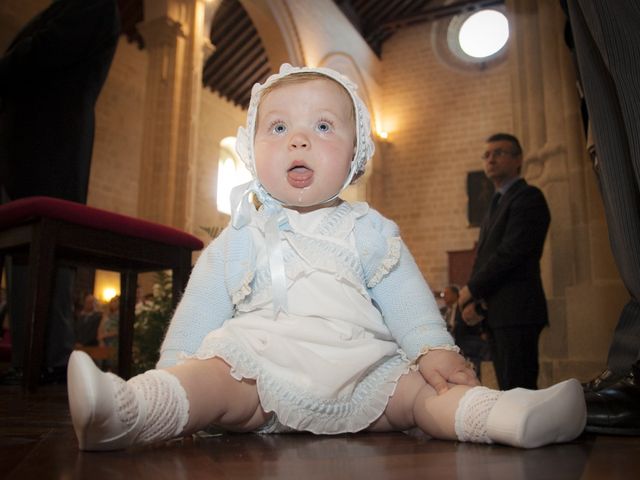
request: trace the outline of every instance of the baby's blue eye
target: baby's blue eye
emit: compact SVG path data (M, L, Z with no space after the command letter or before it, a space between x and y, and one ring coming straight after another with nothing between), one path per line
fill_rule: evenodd
M317 130L322 133L326 133L330 131L331 129L331 125L329 122L325 121L322 121L317 124Z
M272 126L272 131L277 134L281 134L286 132L286 126L282 123L276 123L276 124Z

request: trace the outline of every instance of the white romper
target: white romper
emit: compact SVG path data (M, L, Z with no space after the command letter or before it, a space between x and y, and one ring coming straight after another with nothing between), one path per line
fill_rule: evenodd
M287 312L280 312L274 320L267 255L263 231L265 219L256 213L249 224L257 249L256 277L251 292L238 303L236 316L206 336L194 357L202 359L218 356L231 365L231 372L235 379L247 378L255 379L262 408L268 412L274 412L280 424L295 430L326 434L360 431L368 426L382 414L400 376L410 370L410 362L394 340L379 311L373 304L355 268L360 265L356 249L353 230L356 218L366 213L367 204L343 204L338 207L326 208L303 214L285 208L290 228L280 233L287 280Z

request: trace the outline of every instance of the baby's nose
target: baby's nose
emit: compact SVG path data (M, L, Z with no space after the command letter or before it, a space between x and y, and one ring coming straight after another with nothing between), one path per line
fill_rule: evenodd
M290 140L289 143L290 148L293 149L308 148L309 144L308 138L304 135L300 133L293 134Z

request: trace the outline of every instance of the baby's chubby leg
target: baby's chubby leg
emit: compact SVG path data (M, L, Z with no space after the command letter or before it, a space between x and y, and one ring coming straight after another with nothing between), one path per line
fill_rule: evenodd
M75 430L81 450L114 450L128 447L132 445L156 442L192 432L213 423L239 430L252 430L263 424L269 417L260 406L254 381L237 381L231 377L228 364L217 358L202 360L191 360L167 370L151 370L135 377L127 382L112 374L100 371L89 356L82 352L74 352L70 358L68 370L68 386L70 409Z
M239 381L231 377L229 365L218 357L204 360L189 360L177 366L168 368L167 372L171 373L178 379L185 390L190 403L189 420L183 432L187 433L194 432L209 425L214 424L235 431L251 431L255 430L267 422L271 414L265 412L261 407L256 385L254 380L246 379Z
M405 430L416 426L434 438L486 443L498 443L525 448L533 448L552 443L559 443L573 440L583 431L586 419L586 409L581 385L574 379L565 381L543 390L528 390L519 388L503 392L489 389L485 387L451 386L446 392L439 395L427 384L419 373L413 372L402 377L382 416L369 428L374 431Z
M417 427L434 438L449 440L456 440L455 423L455 415L460 399L471 387L458 385L452 386L443 394L437 395L435 390L426 382L419 372L411 372L401 377L393 394L382 416L368 428L372 431L402 431Z

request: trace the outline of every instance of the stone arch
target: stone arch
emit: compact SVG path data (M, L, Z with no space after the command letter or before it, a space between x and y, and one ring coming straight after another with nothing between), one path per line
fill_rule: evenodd
M358 86L358 94L369 109L372 119L373 125L375 125L374 113L370 96L366 83L360 69L352 57L346 54L338 52L333 52L322 58L318 66L330 68L339 72L346 76Z
M267 0L263 2L258 2L251 0L239 0L251 19L263 43L272 71L278 71L281 64L286 62L296 66L305 65L305 60L296 26L289 8L285 0Z

